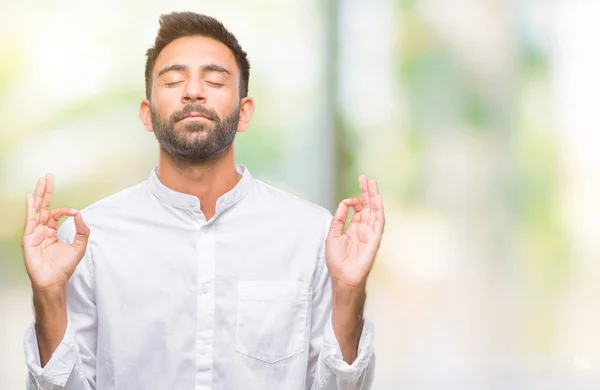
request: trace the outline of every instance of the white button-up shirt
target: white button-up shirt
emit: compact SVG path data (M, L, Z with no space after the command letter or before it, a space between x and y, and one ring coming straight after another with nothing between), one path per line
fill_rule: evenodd
M225 389L232 390L369 389L372 381L374 366L371 324L366 320L360 340L357 359L350 365L344 362L331 323L332 291L324 256L324 242L332 216L327 210L253 178L244 166L238 165L242 177L236 186L217 200L215 216L206 222L197 197L173 191L161 183L154 168L147 180L108 197L84 209L82 214L91 231L87 251L67 285L68 325L64 338L45 367L41 369L34 325L28 329L25 342L29 389L107 390L114 389ZM58 229L61 241L72 242L75 232L73 220L69 219Z

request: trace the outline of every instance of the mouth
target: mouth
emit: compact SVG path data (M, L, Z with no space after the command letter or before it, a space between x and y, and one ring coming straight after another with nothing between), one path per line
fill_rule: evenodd
M183 122L196 122L208 120L208 121L212 121L212 119L205 115L201 114L197 112L191 112L178 121Z

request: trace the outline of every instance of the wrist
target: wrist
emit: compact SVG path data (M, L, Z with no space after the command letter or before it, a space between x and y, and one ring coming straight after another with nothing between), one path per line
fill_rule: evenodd
M356 286L350 285L338 279L332 278L332 295L333 300L342 303L346 302L349 303L366 299L366 286L364 283Z
M33 287L33 303L35 312L36 328L40 323L49 322L61 321L63 316L66 318L66 286L56 285L51 288L37 289Z
M363 317L364 307L366 300L366 290L364 286L356 287L350 286L342 282L332 282L332 313L335 321L346 322L362 321Z
M66 300L67 283L57 283L50 286L44 287L39 287L32 283L32 288L34 300L37 299L45 303L56 302Z

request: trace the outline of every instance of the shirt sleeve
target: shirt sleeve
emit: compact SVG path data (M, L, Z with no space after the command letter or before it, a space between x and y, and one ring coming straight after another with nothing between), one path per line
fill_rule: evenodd
M67 290L67 310L68 320L67 329L63 338L46 365L42 369L40 361L35 324L31 324L26 333L24 343L26 362L28 368L27 385L27 390L90 390L95 389L95 376L97 329L97 316L94 293L93 265L88 243L86 253L78 265L74 273L69 280ZM59 229L58 236L61 241L71 243L75 233L73 221L70 217Z
M369 390L373 381L375 360L373 345L373 324L365 318L363 328L359 342L357 357L354 362L350 365L343 360L340 346L335 335L331 319L332 309L332 293L330 276L325 263L325 244L323 243L319 256L318 263L313 282L311 334L307 378L307 389L314 390ZM325 232L329 230L330 217L327 222Z

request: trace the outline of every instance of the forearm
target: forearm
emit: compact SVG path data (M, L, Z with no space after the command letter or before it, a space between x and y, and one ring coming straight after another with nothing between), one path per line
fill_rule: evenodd
M358 347L364 323L363 317L364 307L366 299L366 290L364 286L360 287L352 287L333 279L332 283L333 295L332 323L335 335L340 346L344 361L349 364L353 363L357 356Z
M35 313L35 328L39 350L41 367L45 366L60 343L64 336L67 326L66 290L66 286L61 286L50 290L38 291L34 289L33 296L33 301Z

